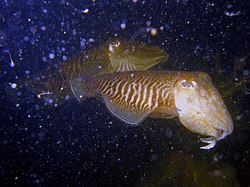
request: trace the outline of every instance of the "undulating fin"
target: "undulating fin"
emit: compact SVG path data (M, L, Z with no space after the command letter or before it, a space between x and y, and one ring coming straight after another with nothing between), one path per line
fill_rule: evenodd
M111 112L112 114L124 122L125 122L132 125L139 125L146 117L152 113L152 111L145 111L141 112L139 111L131 111L127 108L119 105L113 102L108 98L104 96L103 96L105 103L107 107Z
M80 102L84 100L87 97L86 94L87 96L86 92L85 81L81 78L76 78L74 79L69 81L70 83L70 87L72 92L76 99Z

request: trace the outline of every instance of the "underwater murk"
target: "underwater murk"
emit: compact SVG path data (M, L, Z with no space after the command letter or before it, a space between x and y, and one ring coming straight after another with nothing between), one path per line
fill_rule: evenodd
M0 129L1 135L0 186L190 186L250 186L250 151L249 136L250 132L249 115L249 68L250 52L249 48L250 36L249 1L202 1L198 3L190 0L163 1L143 0L112 1L96 0L83 1L69 0L46 1L23 0L19 1L3 0L0 4L0 76L1 85Z

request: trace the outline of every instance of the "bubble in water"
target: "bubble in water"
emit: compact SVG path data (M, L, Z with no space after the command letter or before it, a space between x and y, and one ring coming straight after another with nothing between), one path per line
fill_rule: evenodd
M64 55L62 58L64 62L65 61L68 59L67 56Z
M27 69L25 72L26 75L29 75L30 73L29 69L28 71Z
M157 33L158 33L156 28L152 28L150 31L151 36L153 36L153 37L157 35Z
M90 37L89 42L95 42L95 39L91 38Z
M47 9L43 9L42 12L46 14L48 12Z
M67 95L65 96L65 100L67 100L71 97L68 95Z
M123 29L127 28L126 27L126 24L124 23L123 23L119 26Z
M47 57L42 57L42 61L45 62L47 61Z
M82 48L84 47L86 43L86 39L84 38L82 38L80 42L81 49Z
M45 26L41 26L41 28L39 28L43 31L47 30L46 29L46 27Z
M37 30L35 27L31 27L30 30L32 34L35 34Z
M17 84L15 83L11 83L10 82L11 88L15 89L17 86Z
M28 41L29 39L29 37L28 36L24 36L24 41Z
M54 53L50 53L49 56L50 59L54 59L55 55Z

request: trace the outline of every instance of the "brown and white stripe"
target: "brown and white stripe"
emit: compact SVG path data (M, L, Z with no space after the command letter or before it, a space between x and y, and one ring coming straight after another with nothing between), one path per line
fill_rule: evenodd
M109 74L103 75L96 77L90 79L87 84L89 89L94 89L95 91L108 98L113 102L128 109L132 111L152 111L161 106L166 106L174 104L173 101L173 85L175 81L178 77L178 73L171 73L166 70L164 74L162 71L154 72L125 72Z

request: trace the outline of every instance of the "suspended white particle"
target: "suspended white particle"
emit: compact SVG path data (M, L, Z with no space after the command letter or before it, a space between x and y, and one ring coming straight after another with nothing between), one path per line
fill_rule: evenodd
M45 9L42 9L42 12L45 14L48 12L47 9L43 8Z
M30 74L30 71L29 70L25 70L25 74L28 75Z
M17 84L15 83L10 83L11 88L15 89L17 86Z
M43 92L37 95L38 98L40 98L44 95L49 95L54 93L47 91L49 92Z
M63 55L62 59L64 60L62 61L65 61L69 58L67 56Z
M9 54L10 60L10 65L11 67L15 67L15 64L11 55L9 51L7 50L5 51Z
M81 12L85 14L89 13L89 9L87 8L81 11Z
M46 28L45 26L41 26L40 28L43 32L44 30L45 32Z
M91 38L89 38L89 42L95 42L95 39Z
M50 59L54 59L55 55L54 53L50 53L49 56Z
M65 100L69 100L70 98L69 94L68 96L67 94L65 97Z
M125 23L121 23L120 27L123 29L127 28L126 27L126 24Z

